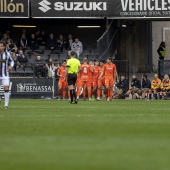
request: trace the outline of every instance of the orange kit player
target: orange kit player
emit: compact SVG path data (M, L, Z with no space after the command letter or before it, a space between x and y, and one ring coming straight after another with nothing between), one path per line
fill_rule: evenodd
M77 74L76 88L76 94L78 97L78 89L81 88L81 75L79 71ZM80 94L81 96L81 91ZM81 90L82 92L82 89Z
M91 71L90 68L89 64L87 64L87 58L85 57L84 56L83 63L80 68L81 79L80 84L80 88L79 86L77 94L77 98L78 100L82 89L82 88L85 89L87 88L88 92L88 97L90 101L91 99L91 87L89 79L89 75ZM85 100L85 96L83 93L83 97Z
M100 80L98 76L98 83L97 96L97 100L100 100L101 93L102 91L102 97L105 98L104 92L105 88L105 82L104 74L103 73L102 77L100 77ZM100 66L98 67L99 69L99 75L101 75L102 72L104 68L104 61L100 61Z
M92 94L93 80L93 70L94 64L92 60L90 60L89 63L90 68L89 77L89 88L91 88L91 96L92 98ZM88 99L91 100L91 98Z
M104 68L100 76L99 77L100 80L104 73L105 79L105 85L107 93L106 95L108 96L107 101L111 101L113 96L113 92L114 80L115 76L117 79L117 76L116 65L111 62L111 58L109 57L107 58L107 62L104 66Z
M163 79L161 83L161 88L160 86L161 90L160 95L160 99L166 99L167 97L167 92L169 92L170 90L170 80L168 74L165 74Z
M92 85L92 98L94 99L96 95L97 98L96 94L98 85L99 69L99 61L95 61L94 65L95 64L92 68L93 68L92 77L93 82Z
M155 73L154 78L151 83L151 89L149 91L149 98L150 100L153 92L153 95L154 99L158 99L157 93L160 91L161 80L158 78L158 74L156 74Z
M66 98L66 94L67 84L66 69L66 62L65 59L62 63L62 65L58 68L57 75L59 76L58 91L58 97L59 95L58 100L60 100L62 94L63 96L63 100L64 99ZM63 90L63 94L62 93Z

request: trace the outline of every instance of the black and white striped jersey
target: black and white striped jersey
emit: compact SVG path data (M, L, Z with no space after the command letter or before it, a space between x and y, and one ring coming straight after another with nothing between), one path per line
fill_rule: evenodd
M0 55L0 79L2 77L6 77L7 76L8 78L9 75L8 66L12 66L13 68L14 64L13 58L12 58L10 53L6 51L5 51L1 54Z

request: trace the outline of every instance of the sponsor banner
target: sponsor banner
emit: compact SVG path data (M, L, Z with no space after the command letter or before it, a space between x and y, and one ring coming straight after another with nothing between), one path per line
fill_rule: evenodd
M49 97L50 99L53 95L53 79L51 78L40 78L42 79L34 78L12 78L10 79L12 83L11 96L13 98L44 98Z
M166 17L170 17L170 0L119 0L120 4L118 5L117 3L117 7L116 9L112 15L112 17L116 17L121 18L131 17L136 18L134 17L141 18L155 18Z
M53 0L35 0L37 1L32 1L32 17L40 17L48 18L46 17L61 18L69 18L71 17L76 18L83 17L103 17L107 15L107 2L104 0L94 0L96 1L90 0L83 1L77 0Z
M29 17L29 0L0 0L0 18L19 18L17 17L21 18L24 18Z
M88 0L84 1L76 0L71 1L67 0L35 0L37 1L32 1L32 17L49 18L47 17L60 18L89 18L87 17L93 18L97 17L120 18L153 18L170 17L170 0L94 0L96 1Z

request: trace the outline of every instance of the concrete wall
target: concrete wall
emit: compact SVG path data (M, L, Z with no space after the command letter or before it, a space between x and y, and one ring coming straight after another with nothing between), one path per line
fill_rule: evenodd
M159 56L157 53L157 50L160 44L163 40L163 28L170 28L170 21L153 21L152 24L152 55L153 65L153 69L157 70L158 66L158 62ZM167 50L170 49L170 45L168 43L166 47ZM170 59L170 57L168 56L166 56L166 59Z

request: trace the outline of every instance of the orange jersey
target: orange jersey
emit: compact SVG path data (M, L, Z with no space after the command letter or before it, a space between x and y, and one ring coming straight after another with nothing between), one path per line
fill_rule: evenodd
M99 75L99 67L98 66L94 66L93 69L93 74L92 72L93 79L98 79Z
M81 67L81 71L80 72L81 76L81 80L84 81L88 81L89 80L89 76L91 71L90 70L90 66L87 64L82 64Z
M158 78L154 79L153 79L151 83L151 87L152 89L156 89L160 88L161 82L162 81Z
M99 75L100 77L102 70L103 72L104 67L102 66L100 66L98 67L99 71ZM103 76L102 75L101 80L104 79L104 73Z
M170 80L164 80L166 81L162 81L161 86L161 88L170 87Z
M57 74L60 75L59 80L60 81L65 81L66 80L65 76L66 72L66 67L62 66L61 65L58 69Z
M108 63L104 65L104 75L106 76L110 76L114 77L114 75L116 71L116 65L111 63L112 64L108 64Z
M90 70L93 70L94 66L90 66L89 79L89 80L92 84L93 78L93 72Z

